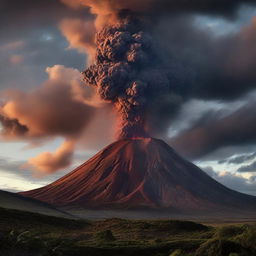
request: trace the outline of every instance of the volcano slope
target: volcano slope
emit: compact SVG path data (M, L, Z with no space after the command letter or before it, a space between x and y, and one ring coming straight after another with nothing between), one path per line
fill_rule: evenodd
M240 211L253 213L256 208L256 197L251 196L240 193L227 188L213 179L197 167L191 163L179 156L171 147L161 140L150 138L143 138L141 139L128 139L118 141L108 146L82 165L70 173L58 180L42 188L21 193L24 196L30 197L58 206L66 206L90 209L150 209L173 212L186 213L199 213L206 212L214 214L218 213Z

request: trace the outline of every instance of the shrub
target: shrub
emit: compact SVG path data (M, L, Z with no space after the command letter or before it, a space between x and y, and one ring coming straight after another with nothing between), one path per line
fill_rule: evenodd
M255 251L256 251L256 225L251 225L253 226L246 226L246 228L242 234L238 235L235 239L235 241L239 242L240 244L246 248L249 248Z
M16 243L18 247L25 248L32 250L34 250L43 249L45 246L44 242L37 236L33 234L29 231L26 231L19 234L16 239Z
M102 241L112 241L116 240L116 239L113 234L111 230L104 230L106 231L101 231L96 233L95 236L96 239Z
M178 249L174 251L168 256L182 256L183 255L181 250L179 249Z
M246 252L243 247L239 244L228 240L220 239L211 239L201 245L196 252L195 256L228 256L232 253L244 253L241 255L247 255Z
M230 238L238 235L242 233L245 229L245 227L241 226L224 226L220 228L219 228L216 233L215 236L219 238Z
M208 231L209 229L207 226L197 223L190 221L184 221L173 220L169 221L158 221L154 222L155 228L157 228L159 230L163 230L177 232L187 232L204 231Z
M161 239L158 238L153 241L157 244L164 242L162 240L162 239Z

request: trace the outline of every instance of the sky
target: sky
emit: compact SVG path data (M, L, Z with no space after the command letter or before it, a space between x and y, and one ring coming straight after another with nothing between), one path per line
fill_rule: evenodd
M95 93L93 89L84 86L81 73L89 66L95 31L93 26L95 18L88 7L71 8L62 1L42 0L7 1L2 0L0 6L0 135L0 189L11 191L23 191L43 186L59 178L87 160L103 147L115 140L116 115L112 110L110 104L102 101ZM228 187L244 193L256 195L256 99L256 79L254 70L256 57L255 43L256 39L256 8L251 1L236 1L240 2L231 10L227 9L227 13L221 10L191 11L177 15L170 13L159 13L153 34L162 51L175 60L167 72L174 73L174 82L189 87L191 91L181 90L185 96L175 114L165 106L163 118L163 129L156 131L155 136L163 139L179 153L199 166L215 179ZM176 63L183 65L180 72Z

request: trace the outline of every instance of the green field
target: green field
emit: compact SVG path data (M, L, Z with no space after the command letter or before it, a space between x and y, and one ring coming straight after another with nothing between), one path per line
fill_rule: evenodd
M256 255L256 224L238 224L209 226L187 221L166 220L152 221L146 221L118 219L112 219L97 221L91 221L73 220L46 216L34 213L30 213L0 208L0 255L6 256L13 255L18 256L57 255L102 256L106 255L113 256L141 256L145 255L150 256L228 256L252 256Z

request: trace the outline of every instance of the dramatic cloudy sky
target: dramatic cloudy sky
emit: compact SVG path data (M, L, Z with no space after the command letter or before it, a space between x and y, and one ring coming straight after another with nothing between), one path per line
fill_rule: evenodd
M40 187L63 175L86 160L101 148L114 140L115 115L108 104L101 101L92 89L84 87L80 72L84 70L90 60L88 56L93 50L93 39L95 31L93 24L94 17L88 8L77 6L76 1L70 1L75 9L56 0L0 0L0 117L1 124L0 151L0 190L20 191ZM174 59L173 64L174 82L189 89L184 91L184 98L178 111L173 114L171 109L162 109L163 116L158 126L165 127L156 132L155 136L163 138L182 155L204 169L209 175L230 188L246 193L256 195L256 49L256 6L253 1L229 1L225 4L215 5L209 0L209 7L196 8L200 1L194 0L195 5L188 8L171 6L165 9L175 8L176 12L160 12L153 29L155 38L160 38L161 51Z

